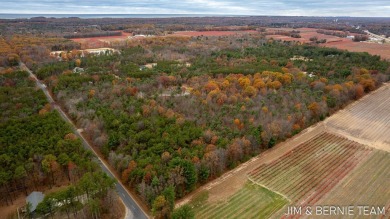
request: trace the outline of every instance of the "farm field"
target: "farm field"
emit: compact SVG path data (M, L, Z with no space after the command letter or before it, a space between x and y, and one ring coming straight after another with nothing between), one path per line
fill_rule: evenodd
M199 203L195 203L194 210L196 214L196 218L267 218L277 211L289 202L281 196L275 193L255 184L248 182L246 185L233 195L226 201L217 203L208 203L207 201Z
M356 102L333 116L325 120L326 128L337 133L342 134L354 140L370 146L390 152L390 115L389 111L390 105L390 84L388 83L379 88L378 90Z
M133 36L132 35L131 33L122 32L122 35L120 36L106 36L98 37L80 38L76 38L70 39L73 41L81 44L82 48L93 48L109 46L111 42L127 40L129 36Z
M290 41L297 41L303 43L310 43L310 38L314 36L318 37L318 39L326 39L327 42L319 45L325 47L334 48L351 51L352 52L368 52L369 54L381 56L384 59L390 60L390 44L382 44L366 42L354 42L350 39L337 37L338 36L333 36L317 33L317 29L311 28L297 28L296 30L300 31L301 38L294 38L289 36L277 35L267 35L267 38L272 38L277 40ZM274 31L278 30L289 31L295 30L291 28L267 28L267 31Z
M350 40L344 39L343 41L333 42L322 44L326 47L334 48L351 51L352 52L367 52L370 54L374 55L378 55L382 57L384 59L390 60L390 44L382 44L366 42L354 42Z
M279 35L267 35L267 38L280 39L280 40L289 41L296 41L304 43L311 43L310 38L315 36L319 39L326 39L328 43L329 42L344 41L351 41L350 39L342 38L335 36L327 35L319 33L316 33L317 29L311 28L299 28L295 29L291 28L267 28L267 32L280 31L291 31L296 30L300 32L301 38L294 38L289 36Z
M389 137L389 111L390 84L384 84L381 88L366 96L330 117L324 121L308 129L291 139L278 145L270 151L248 162L243 164L221 179L204 188L211 194L209 200L222 203L221 200L226 199L225 193L230 194L234 191L241 191L245 184L243 173L247 174L248 178L253 182L283 196L293 205L339 205L346 206L354 204L364 204L374 206L385 206L388 215L390 207L390 192L388 188L390 168ZM270 218L281 218L286 211L284 206L278 211Z
M250 180L271 190L286 196L291 202L301 206L312 205L314 204L329 191L357 165L363 160L368 157L372 150L348 139L324 132L307 141L279 158L270 163L261 165L248 174Z
M361 204L373 206L386 206L388 212L390 209L390 191L386 183L389 183L390 175L390 153L379 150L375 150L372 156L348 176L343 179L333 190L317 202L317 205L337 205L344 206Z
M246 31L179 31L174 33L173 35L186 36L225 36L237 34L252 33L257 33L257 31L253 30L248 30Z

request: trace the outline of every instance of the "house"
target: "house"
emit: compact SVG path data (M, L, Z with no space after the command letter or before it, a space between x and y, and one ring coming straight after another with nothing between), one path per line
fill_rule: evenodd
M44 194L41 192L33 191L35 192L29 193L31 194L26 197L26 203L29 204L30 204L30 212L34 212L39 203L43 201L44 197Z
M289 59L293 61L298 60L305 61L305 62L309 61L313 61L313 59L310 59L303 56L294 56L291 58Z
M110 55L116 53L120 54L120 51L112 48L94 48L96 49L92 49L78 50L77 51L80 57L85 57L86 54L99 55ZM64 53L66 54L70 52L71 51L54 51L50 52L50 54L51 57L57 58L57 60L62 61L61 54Z
M139 68L141 71L147 69L151 69L157 66L157 63L148 63L145 65L141 65Z
M80 73L80 74L84 72L84 69L79 67L75 67L73 70L73 73Z

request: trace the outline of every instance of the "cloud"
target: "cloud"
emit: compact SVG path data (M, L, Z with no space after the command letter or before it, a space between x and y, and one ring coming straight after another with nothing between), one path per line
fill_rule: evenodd
M261 0L243 0L239 1L229 0L184 0L180 1L174 0L111 0L107 1L97 0L42 0L38 1L14 0L2 0L1 4L0 13L18 13L41 14L214 14L237 15L286 15L309 16L364 16L368 17L377 16L381 16L385 17L389 16L390 0L346 0L342 1L338 0L329 0L325 1L313 0L275 0L271 1Z

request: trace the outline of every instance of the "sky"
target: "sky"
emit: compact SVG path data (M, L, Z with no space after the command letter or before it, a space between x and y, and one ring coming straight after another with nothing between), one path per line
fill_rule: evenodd
M83 0L0 0L0 13L33 14L196 14L249 15L274 15L297 16L347 16L370 17L390 17L390 0L290 0L274 0L270 1L262 0L181 0Z

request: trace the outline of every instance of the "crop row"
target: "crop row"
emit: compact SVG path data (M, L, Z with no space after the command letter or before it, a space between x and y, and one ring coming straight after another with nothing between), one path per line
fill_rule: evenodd
M355 104L352 105L343 111L329 118L328 125L330 127L345 131L356 137L373 140L388 141L388 137L390 134L390 129L387 128L390 124L390 114L388 110L390 106L390 92L389 85L384 85L380 90L364 98Z
M390 177L390 153L383 151L375 150L372 155L334 188L328 195L317 202L317 205L338 205L343 206L354 205L364 203L365 205L376 206L390 206L390 191L388 185Z
M322 198L327 193L364 159L368 157L372 150L350 140L327 133L320 133L320 134L301 144L275 161L260 166L249 173L249 178L262 185L288 197L292 202L301 206L312 205Z

